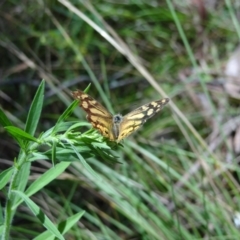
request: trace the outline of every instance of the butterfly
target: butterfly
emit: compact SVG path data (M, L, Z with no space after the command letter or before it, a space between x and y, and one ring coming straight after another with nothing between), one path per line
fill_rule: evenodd
M150 102L136 109L124 116L120 114L113 115L109 111L93 98L87 94L79 90L77 90L72 92L73 98L81 101L80 105L87 114L87 120L92 124L93 128L97 129L103 136L107 138L111 141L119 142L141 127L147 120L153 116L163 108L170 100L167 98Z

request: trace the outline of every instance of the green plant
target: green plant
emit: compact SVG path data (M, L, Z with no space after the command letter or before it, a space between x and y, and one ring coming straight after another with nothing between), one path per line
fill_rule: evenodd
M78 101L74 101L59 118L55 126L44 133L41 133L39 137L35 137L35 133L40 120L44 97L44 80L40 85L31 105L24 130L13 126L1 109L0 114L0 122L5 128L8 133L13 137L20 147L19 155L15 158L11 167L0 174L1 190L9 183L8 190L6 196L6 203L3 220L4 220L1 230L2 239L7 239L10 231L12 222L18 206L24 202L34 215L47 230L43 235L54 236L60 239L64 239L63 235L83 216L84 210L70 217L56 226L53 223L41 209L29 198L39 191L65 171L72 161L80 161L85 168L93 174L96 174L85 160L85 158L94 154L98 155L101 149L101 155L109 159L114 159L110 152L110 148L104 143L99 135L92 133L88 133L80 134L79 132L71 133L72 130L80 126L84 126L85 123L63 122L71 113L78 103ZM33 162L40 159L48 161L52 161L52 167L44 173L30 185L26 188L30 172L30 167ZM40 146L45 146L41 151Z

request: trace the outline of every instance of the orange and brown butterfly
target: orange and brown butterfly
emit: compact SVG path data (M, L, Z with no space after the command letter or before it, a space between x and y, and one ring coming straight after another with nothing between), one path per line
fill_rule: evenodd
M120 114L113 115L109 111L93 98L87 94L79 90L71 92L75 100L81 100L80 105L87 114L87 119L92 125L96 129L105 137L109 139L110 141L114 141L118 142L125 138L138 129L150 118L162 109L170 100L167 98L150 102L136 109L124 116Z

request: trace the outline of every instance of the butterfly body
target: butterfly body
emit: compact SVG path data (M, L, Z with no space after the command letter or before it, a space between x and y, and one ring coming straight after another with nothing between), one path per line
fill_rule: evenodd
M114 115L112 119L113 123L112 127L112 131L114 138L114 140L117 140L120 132L120 126L123 120L123 116L120 114L116 114L118 115Z
M87 94L79 90L72 92L73 97L78 100L81 100L80 105L87 114L87 119L92 125L96 129L105 137L107 137L110 141L114 141L118 142L132 133L142 126L145 122L159 111L169 102L169 98L165 98L161 100L153 101L138 108L134 110L128 114L124 116L120 114L113 115L109 111L93 98Z

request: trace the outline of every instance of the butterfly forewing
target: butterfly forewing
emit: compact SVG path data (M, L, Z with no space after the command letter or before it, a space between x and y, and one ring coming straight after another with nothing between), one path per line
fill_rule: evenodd
M169 102L169 98L163 98L165 99L154 101L153 101L138 108L134 110L128 114L124 116L123 121L121 122L119 131L120 133L117 140L118 142L129 135L134 132L142 126L147 120L153 116L158 112Z
M112 121L113 115L104 107L98 102L90 96L87 94L79 90L75 91L73 91L72 94L74 98L81 101L80 105L87 114L86 119L91 123L93 127L100 131L100 133L104 136L108 138L112 141L115 140L111 130L112 130Z
M104 107L98 102L89 95L79 90L72 92L73 97L78 100L81 100L80 105L89 115L93 114L96 116L108 118L112 118L112 114Z

